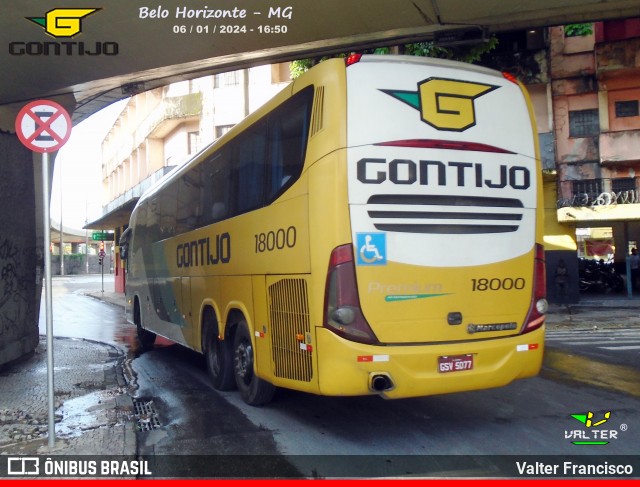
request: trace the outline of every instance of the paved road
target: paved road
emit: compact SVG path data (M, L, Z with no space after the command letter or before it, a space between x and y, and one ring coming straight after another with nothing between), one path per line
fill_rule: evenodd
M53 332L55 337L66 337L83 338L100 342L122 346L127 350L136 350L139 345L136 338L135 328L126 322L123 309L87 296L88 292L99 293L103 287L103 281L105 290L114 290L113 275L108 274L103 277L99 275L59 276L53 278L52 287ZM45 299L43 294L39 325L40 334L46 335Z
M279 390L273 403L261 408L246 406L236 392L217 392L210 386L201 356L160 339L152 350L140 354L133 338L133 326L124 322L121 309L83 295L82 287L97 284L88 276L83 284L71 279L57 283L61 288L54 299L54 330L119 343L132 351L131 367L132 393L138 400L152 404L157 414L158 427L138 433L139 454L164 455L218 455L259 454L260 458L288 456L278 466L284 473L296 469L309 476L324 476L340 463L352 473L370 476L381 467L395 465L389 474L406 475L415 474L415 465L398 465L399 459L422 459L436 455L462 455L467 460L493 455L594 455L603 456L636 455L640 448L640 392L634 394L633 383L640 384L637 367L614 365L575 353L582 346L573 344L575 336L585 336L575 327L552 332L544 369L539 377L516 382L504 388L405 400L386 401L378 397L334 398ZM576 430L588 433L571 415L589 412L599 415L611 410L607 426L618 435L607 446L575 446L567 435ZM459 473L455 465L435 465L439 472ZM472 462L458 467L467 472L480 467ZM245 457L244 462L255 462L257 458ZM374 457L375 465L364 460ZM566 339L569 352L562 345ZM615 353L605 349L601 353Z

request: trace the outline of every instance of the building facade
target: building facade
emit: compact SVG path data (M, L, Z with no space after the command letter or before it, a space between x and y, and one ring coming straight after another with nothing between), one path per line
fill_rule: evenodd
M550 301L558 301L555 271L561 259L568 265L571 279L569 302L578 301L581 258L600 260L613 263L618 274L629 274L627 267L630 251L640 243L640 19L621 20L553 27L542 31L530 30L499 35L500 43L490 63L494 67L514 72L527 84L535 109L545 176L547 281Z
M640 58L640 18L595 23L589 34L569 37L563 27L550 28L550 67L558 194L557 207L557 221L575 229L578 257L611 262L619 274L630 276L628 255L640 242Z

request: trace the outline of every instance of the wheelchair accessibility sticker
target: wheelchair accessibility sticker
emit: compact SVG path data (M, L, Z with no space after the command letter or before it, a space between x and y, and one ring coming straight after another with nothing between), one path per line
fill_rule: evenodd
M357 233L356 236L357 260L357 265L387 265L386 242L386 233Z

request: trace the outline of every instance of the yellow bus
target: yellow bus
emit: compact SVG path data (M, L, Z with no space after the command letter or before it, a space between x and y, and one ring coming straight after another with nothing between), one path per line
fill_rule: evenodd
M534 118L526 90L513 78L488 69L454 62L414 57L361 55L323 62L289 84L284 90L185 165L175 169L140 198L121 243L127 252L127 318L137 327L139 339L148 347L158 335L204 354L214 389L237 389L248 404L259 405L270 401L277 386L322 395L344 396L378 394L386 398L404 398L495 387L538 374L543 356L546 303L542 239L541 174Z

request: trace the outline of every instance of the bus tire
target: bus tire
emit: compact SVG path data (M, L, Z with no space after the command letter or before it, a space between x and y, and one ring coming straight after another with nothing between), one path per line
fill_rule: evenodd
M204 351L207 367L207 371L213 386L216 390L226 391L235 389L236 385L235 381L231 348L227 345L228 341L222 341L218 339L219 332L217 324L210 311L205 317L205 334Z
M156 334L146 329L142 328L141 320L141 316L139 304L136 300L134 312L134 322L136 326L136 330L138 339L143 349L147 349L152 348L155 342L156 338Z
M233 354L233 367L236 384L242 398L247 404L254 406L259 406L270 402L275 392L275 387L268 382L256 376L254 372L254 360L255 356L251 338L247 323L243 320L238 323L234 339Z

